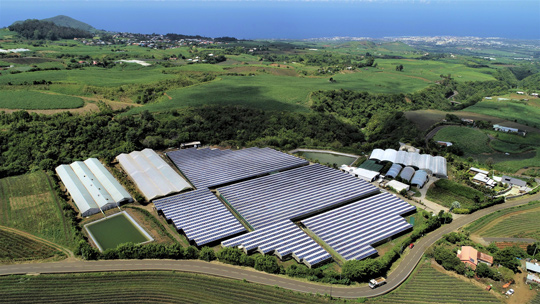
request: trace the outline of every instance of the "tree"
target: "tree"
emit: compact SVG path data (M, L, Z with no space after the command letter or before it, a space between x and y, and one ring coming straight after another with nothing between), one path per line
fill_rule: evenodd
M493 273L490 267L487 265L483 263L479 263L477 266L476 271L476 275L477 273L478 277L484 277L491 278L493 277Z
M199 254L199 259L203 260L208 262L216 259L216 256L214 250L211 248L206 246L202 248Z
M403 71L403 65L401 64L396 66L396 71Z

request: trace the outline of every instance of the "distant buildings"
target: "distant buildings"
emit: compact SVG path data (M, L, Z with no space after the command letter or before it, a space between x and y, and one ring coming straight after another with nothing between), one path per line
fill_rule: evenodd
M525 136L527 132L524 130L520 130L520 129L503 126L496 124L492 126L495 131L497 131L509 133L515 133L519 135Z

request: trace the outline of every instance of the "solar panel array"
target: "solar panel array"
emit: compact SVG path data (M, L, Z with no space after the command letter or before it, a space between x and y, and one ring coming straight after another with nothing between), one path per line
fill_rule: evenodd
M412 227L401 215L415 210L417 208L410 205L404 201L388 193L382 193L344 206L304 220L303 219L302 223L330 246L346 260L361 260L378 252L370 245L381 241L406 230Z
M321 263L331 259L331 255L292 222L288 220L282 220L274 224L234 238L222 242L222 246L227 247L238 247L242 249L247 253L255 250L263 254L274 254L281 259L285 259L291 256L296 259L299 263L303 263L310 267Z
M209 187L213 187L262 175L276 171L284 170L309 164L304 160L282 152L269 148L260 148L254 147L236 151L212 149L199 149L193 148L174 151L167 153L168 156L197 189Z
M303 216L308 216L316 212L323 211L333 206L359 199L378 192L376 187L346 173L320 165L316 164L309 166L301 167L224 187L218 188L218 192L249 224L253 229L259 229L280 221L294 219Z
M177 229L181 229L190 241L194 241L199 246L203 245L246 231L244 227L219 200L212 192L207 189L202 189L184 193L154 201L155 208L162 211L165 217L173 222Z

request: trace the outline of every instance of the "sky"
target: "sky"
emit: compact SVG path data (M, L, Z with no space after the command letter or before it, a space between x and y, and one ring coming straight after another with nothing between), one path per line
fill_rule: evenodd
M376 38L406 36L462 36L497 37L523 39L540 39L540 0L534 0L365 0L334 1L312 0L212 0L208 1L176 0L151 1L147 0L54 0L0 0L0 28L19 20L48 18L58 15L66 15L104 30L141 33L173 33L214 37L229 36L244 39L300 39L343 36Z

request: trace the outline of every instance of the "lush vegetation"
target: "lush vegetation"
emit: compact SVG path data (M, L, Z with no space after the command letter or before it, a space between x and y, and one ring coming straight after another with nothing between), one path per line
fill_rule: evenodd
M475 128L454 126L449 126L442 129L434 136L434 140L439 141L447 141L451 142L464 152L466 156L473 155L477 155L483 153L488 153L493 152L488 145L489 138L485 133L480 130Z
M71 247L76 233L72 221L64 216L74 213L73 209L57 196L56 191L57 183L43 171L38 171L33 173L0 179L0 225L11 227L30 233L61 245Z
M460 204L459 209L452 210L456 213L470 213L482 208L485 208L494 204L503 203L504 201L504 197L498 198L487 197L480 191L451 180L441 179L433 184L428 190L426 197L427 199L440 204L449 208L454 207L452 203L456 201Z
M0 229L0 263L22 261L45 259L57 256L64 256L64 253L60 252L52 247L26 237L19 234Z
M81 98L56 94L48 94L34 91L18 90L2 90L0 93L0 108L13 109L69 109L82 107L85 103Z
M516 122L537 128L540 128L540 108L538 105L538 101L523 102L519 101L491 101L485 100L465 109L468 111L497 117Z
M501 303L501 301L491 294L470 283L461 280L445 274L435 269L428 262L421 262L415 271L402 287L382 297L368 300L368 303L375 303L379 304L388 303L458 303Z
M84 30L63 26L59 26L52 22L33 19L29 19L19 23L15 23L9 26L8 29L16 32L24 38L37 40L42 39L52 40L80 38L91 38L93 35L89 32Z
M273 287L260 285L239 281L179 272L113 272L109 273L65 274L32 276L0 276L0 293L4 302L9 303L35 303L37 298L41 301L94 303L99 302L130 303L273 303L327 303L329 299L325 297L297 293ZM99 286L99 292L96 292L96 286Z

